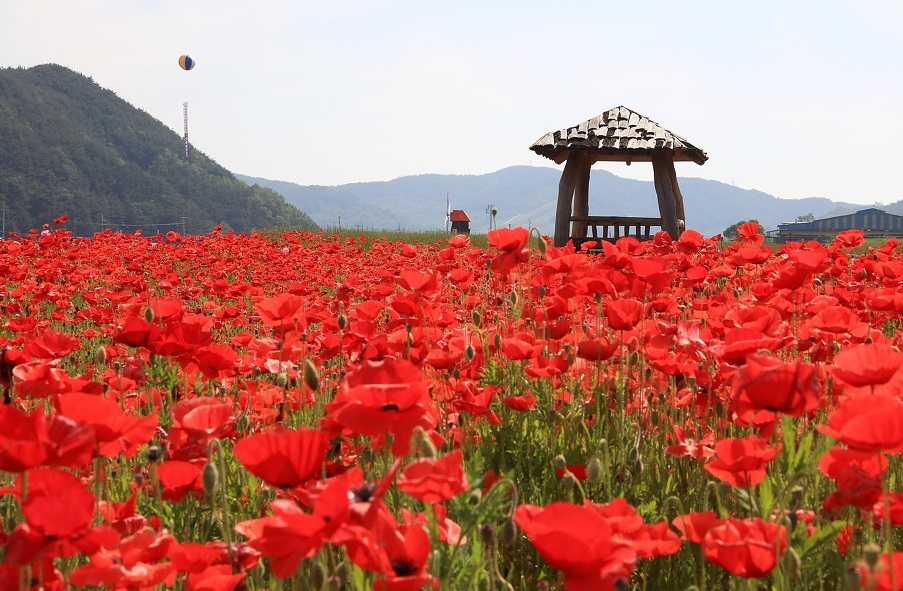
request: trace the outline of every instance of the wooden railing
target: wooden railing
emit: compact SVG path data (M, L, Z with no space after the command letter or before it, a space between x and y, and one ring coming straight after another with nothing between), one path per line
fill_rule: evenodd
M662 229L662 219L654 217L593 216L571 216L570 221L574 229L578 231L582 225L586 228L585 236L575 235L572 239L577 247L579 242L584 242L588 240L597 240L615 241L619 238L626 236L632 236L642 241L651 239L655 233ZM573 234L583 233L576 231Z

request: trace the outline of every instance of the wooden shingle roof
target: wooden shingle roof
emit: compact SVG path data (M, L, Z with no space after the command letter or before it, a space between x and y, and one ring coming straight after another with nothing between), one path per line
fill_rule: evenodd
M692 161L702 165L708 158L704 151L692 145L685 139L669 131L653 121L623 106L611 109L589 120L569 128L547 133L531 146L531 150L560 164L576 151L591 151L595 161L650 161L654 152L673 151L673 161Z

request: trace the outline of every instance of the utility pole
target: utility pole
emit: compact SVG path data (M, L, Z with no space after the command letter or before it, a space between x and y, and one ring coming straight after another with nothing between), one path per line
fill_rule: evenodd
M184 102L183 106L184 124L184 152L185 160L188 161L189 159L189 147L188 124L188 102Z
M186 235L186 224L187 216L184 215L181 217L182 221L182 233L183 239Z

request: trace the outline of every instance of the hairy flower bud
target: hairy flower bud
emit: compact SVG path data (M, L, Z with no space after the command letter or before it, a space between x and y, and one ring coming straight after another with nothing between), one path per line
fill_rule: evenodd
M594 484L600 482L602 478L604 468L601 459L597 456L593 456L587 466L587 481Z
M316 367L309 358L304 360L302 372L304 381L308 388L313 391L318 391L320 387L320 377Z
M105 365L107 361L107 352L104 346L100 346L96 351L94 357L96 365Z
M219 478L219 474L215 464L208 461L204 467L202 473L202 482L205 493L209 496L213 495L218 484Z
M513 519L509 518L504 523L499 533L499 542L505 547L513 545L516 540L519 531L517 526Z
M309 578L309 582L312 589L316 591L320 591L324 587L326 580L326 570L321 562L317 561L311 567Z

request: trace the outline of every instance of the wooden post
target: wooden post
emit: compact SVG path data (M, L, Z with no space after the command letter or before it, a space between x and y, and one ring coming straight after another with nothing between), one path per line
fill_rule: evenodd
M577 154L572 153L567 160L560 180L555 225L554 245L558 247L565 245L570 237L570 218L572 214L572 206L575 188L581 167L581 157Z
M679 186L673 159L669 159L669 173L671 180L673 193L675 198L677 217L680 220L684 221L684 227L679 230L681 231L686 228L686 221L684 205L684 201Z
M677 212L677 205L673 190L673 185L669 168L673 169L673 154L653 154L652 159L654 178L654 183L658 200L663 229L676 241L680 235Z
M589 200L589 187L592 161L588 157L581 155L578 169L576 173L577 178L574 196L574 211L573 215L577 217L587 217L589 213L588 198ZM587 223L574 221L571 231L571 236L582 238L587 238Z

